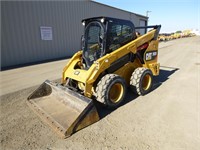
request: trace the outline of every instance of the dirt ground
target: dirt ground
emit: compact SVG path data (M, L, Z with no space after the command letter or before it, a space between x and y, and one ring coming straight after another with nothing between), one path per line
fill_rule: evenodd
M98 122L74 134L70 137L66 139L61 139L45 124L40 120L26 104L26 98L37 86L28 88L12 93L0 96L0 142L1 140L0 149L4 150L23 149L59 150L60 149L115 149L158 150L199 150L200 144L200 37L191 37L170 41L165 43L161 43L162 46L159 52L159 61L161 64L160 76L155 77L154 90L146 96L135 96L129 91L126 97L126 102L120 107L114 111L110 111L98 108L101 118Z

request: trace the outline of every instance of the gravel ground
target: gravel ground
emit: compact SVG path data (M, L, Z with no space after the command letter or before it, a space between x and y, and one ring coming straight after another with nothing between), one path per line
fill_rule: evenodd
M4 95L0 97L0 142L1 140L0 148L5 150L14 149L47 149L45 150L58 149L121 149L154 150L156 149L167 150L171 149L176 150L198 150L200 146L200 73L200 37L192 37L172 41L164 43L161 43L162 47L159 52L159 60L161 64L161 69L160 76L155 77L154 90L146 96L135 96L129 91L126 97L126 103L114 111L108 111L104 109L100 110L101 120L94 124L74 134L70 137L66 139L61 139L45 124L40 120L26 104L26 99L30 93L32 93L36 86Z

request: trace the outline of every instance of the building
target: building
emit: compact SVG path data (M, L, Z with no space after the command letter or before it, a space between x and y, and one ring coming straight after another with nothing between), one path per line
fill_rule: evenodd
M80 40L83 33L83 27L81 23L81 20L88 17L105 16L131 20L137 26L143 25L147 25L147 17L141 15L126 11L102 4L92 1L85 0L79 1L69 1L64 1L1 1L1 69L22 65L65 58L72 56L76 52L80 49Z

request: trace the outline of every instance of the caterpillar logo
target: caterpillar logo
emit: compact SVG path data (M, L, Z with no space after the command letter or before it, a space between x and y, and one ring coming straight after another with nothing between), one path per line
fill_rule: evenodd
M147 61L154 60L157 56L157 51L153 51L151 52L147 52L145 56L145 60Z

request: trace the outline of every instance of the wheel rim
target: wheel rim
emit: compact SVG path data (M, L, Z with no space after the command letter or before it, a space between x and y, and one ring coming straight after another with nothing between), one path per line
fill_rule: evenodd
M112 86L109 92L109 97L112 102L115 103L119 102L122 97L124 90L122 84L118 83L117 83L113 85Z
M142 84L143 91L144 90L148 90L150 88L152 80L151 76L148 74L146 74L143 79Z

